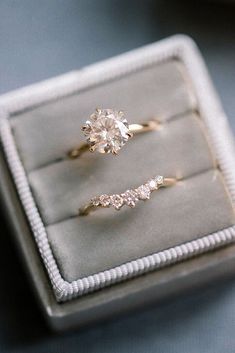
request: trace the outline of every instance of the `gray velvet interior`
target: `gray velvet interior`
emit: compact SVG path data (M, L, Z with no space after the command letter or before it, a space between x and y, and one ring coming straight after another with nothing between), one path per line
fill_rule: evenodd
M139 203L135 209L124 209L116 213L110 209L103 210L90 217L76 217L47 227L50 241L64 277L71 281L79 277L91 274L125 263L130 260L162 250L207 234L224 228L234 223L234 215L231 208L231 204L225 193L218 172L208 171L181 182L176 186L166 189L162 189L152 195L152 199L148 202Z
M188 87L181 74L182 68L179 62L175 61L159 65L128 75L123 78L100 85L84 91L77 94L46 105L12 118L12 125L22 159L27 170L31 170L65 157L67 150L83 141L84 137L80 129L82 125L94 111L96 107L113 108L124 110L128 119L129 123L144 121L153 116L157 116L160 120L164 120L174 115L182 113L191 109L194 103L193 95L189 93Z
M176 176L185 178L203 171L213 168L213 160L196 115L191 113L165 124L161 131L148 133L136 136L122 150L117 158L110 155L93 154L88 153L78 160L65 160L29 173L30 184L35 195L43 218L46 224L51 224L72 216L76 216L78 208L94 196L104 193L111 194L124 192L126 189L140 185L156 174L162 174L168 176Z
M45 105L12 118L12 128L20 156L27 171L29 180L39 211L46 226L54 255L64 278L69 281L110 268L143 256L165 249L230 226L235 222L233 209L219 172L215 168L215 163L206 137L207 133L201 119L195 112L195 100L192 88L188 85L185 72L181 64L175 61L167 62L109 82L74 95ZM118 157L86 153L80 159L72 161L65 158L67 150L83 141L80 126L96 106L116 108L125 110L130 123L144 120L157 115L163 122L162 130L136 136L122 149ZM101 193L118 193L141 184L157 173L167 176L175 176L184 179L175 186L156 192L148 203L140 202L134 210L123 208L119 213L109 209L102 210L87 217L77 217L77 209L92 197Z

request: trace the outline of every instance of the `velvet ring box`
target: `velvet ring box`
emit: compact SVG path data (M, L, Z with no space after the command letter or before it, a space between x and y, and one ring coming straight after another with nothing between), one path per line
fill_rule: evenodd
M156 300L231 272L235 259L235 219L233 204L235 196L234 149L232 137L223 111L214 90L202 59L193 41L186 36L175 36L168 39L69 74L4 95L0 98L1 172L1 190L2 202L43 310L52 326L57 329L64 329L111 316ZM130 123L145 121L154 116L162 122L161 130L138 135L125 146L117 157L87 153L75 160L67 159L67 151L84 141L80 127L96 107L123 109ZM113 194L141 184L156 174L175 176L181 180L174 186L158 192L147 203L139 203L135 209L123 208L119 213L109 209L103 210L87 217L78 217L78 208L93 196L103 193Z

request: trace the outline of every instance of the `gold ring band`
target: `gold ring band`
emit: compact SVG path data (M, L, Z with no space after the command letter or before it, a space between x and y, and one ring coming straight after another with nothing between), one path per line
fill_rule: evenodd
M124 193L111 195L103 194L97 197L91 199L89 203L79 209L79 215L82 216L88 215L91 212L97 210L101 208L107 208L114 207L115 210L119 210L125 205L134 208L137 202L141 200L145 201L149 199L152 192L157 190L162 187L172 186L172 185L176 184L177 180L176 178L165 178L159 175L149 180L147 183L146 183L134 189L126 190Z

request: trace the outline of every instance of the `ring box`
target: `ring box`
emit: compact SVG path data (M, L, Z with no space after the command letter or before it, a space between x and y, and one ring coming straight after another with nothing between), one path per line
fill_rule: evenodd
M234 143L226 118L208 75L205 65L193 41L185 36L175 36L170 38L71 73L4 95L0 98L1 172L1 198L10 224L32 282L44 312L51 326L59 330L82 325L142 306L186 289L232 273L235 260L235 218L233 206L235 198ZM138 123L154 117L162 122L162 130L150 132L136 136L121 150L118 157L106 156L88 153L75 160L67 159L67 151L76 146L82 141L81 125L96 107L125 110L129 123ZM158 192L147 203L139 203L135 209L124 208L118 213L110 209L103 210L86 217L78 217L78 208L94 196L102 193L113 194L140 185L156 174L179 178L177 185Z

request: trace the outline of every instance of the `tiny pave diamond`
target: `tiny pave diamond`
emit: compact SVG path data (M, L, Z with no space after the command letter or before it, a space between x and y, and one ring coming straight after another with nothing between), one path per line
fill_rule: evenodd
M158 188L157 181L153 179L151 179L148 183L149 187L151 191L156 190Z
M126 192L122 194L123 199L125 204L130 207L134 208L136 204L136 203L138 200L137 193L133 190L127 190Z
M91 212L101 207L113 207L117 210L121 210L122 206L126 205L134 209L139 200L146 200L150 199L152 192L159 189L163 187L172 186L176 184L177 180L178 179L170 177L166 178L158 175L136 188L127 190L124 193L111 195L103 194L98 197L93 198L89 203L79 209L79 215L87 215Z
M164 180L163 176L160 176L160 175L155 178L157 179L155 179L158 185L162 185Z
M123 199L120 195L116 194L114 195L113 195L109 198L111 199L111 203L114 207L117 210L121 210L119 209L123 206L124 202Z
M93 197L95 198L91 199L91 203L95 206L96 206L96 207L100 205L100 197Z
M146 200L150 198L151 191L150 190L149 186L147 185L142 185L137 189L138 195L140 200Z
M103 207L107 207L110 206L111 201L110 196L109 196L105 194L103 195L101 195L100 198L100 202Z
M130 136L129 126L126 120L122 111L118 111L110 109L97 109L95 113L90 116L90 120L88 120L82 128L83 133L86 137L88 143L91 147L90 151L97 151L101 153L110 153L117 154L123 145L127 142L131 135Z

